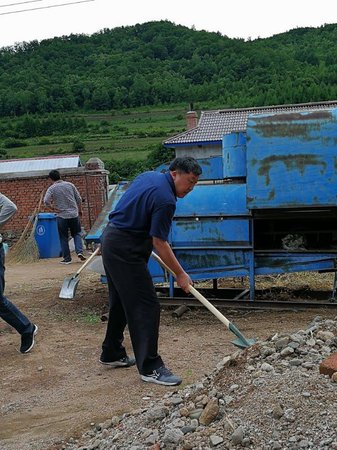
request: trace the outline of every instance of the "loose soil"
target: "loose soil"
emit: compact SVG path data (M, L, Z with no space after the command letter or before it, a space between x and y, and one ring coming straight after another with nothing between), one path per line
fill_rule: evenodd
M0 407L0 450L58 450L69 437L78 437L94 423L101 422L113 416L132 411L145 405L151 399L162 397L170 388L145 383L141 381L135 367L124 369L109 369L99 364L100 347L105 331L106 323L100 320L102 314L107 312L107 287L101 283L98 274L83 272L74 300L60 300L58 296L64 277L73 274L81 265L77 262L68 266L61 266L58 259L49 259L26 265L12 265L6 268L6 294L39 328L35 346L30 354L23 355L19 353L20 336L2 320L0 324L0 380L1 384ZM170 369L183 377L183 387L200 379L211 371L222 358L237 349L230 343L234 336L212 315L202 307L191 309L178 319L172 317L173 308L165 307L162 311L159 348L161 355ZM327 318L336 316L336 310L276 311L255 311L222 309L223 314L234 323L246 337L256 337L264 339L274 333L296 331L304 327L317 315ZM281 281L297 287L310 284L312 280L303 274L296 278L269 278L269 285L280 285ZM331 275L320 278L327 290L331 287ZM129 336L126 334L125 344L128 352L132 354ZM265 277L261 285L268 285Z

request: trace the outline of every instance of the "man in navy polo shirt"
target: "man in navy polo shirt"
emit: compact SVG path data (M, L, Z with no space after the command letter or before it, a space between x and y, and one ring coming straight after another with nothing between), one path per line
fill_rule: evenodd
M133 181L109 216L109 222L102 236L102 257L108 283L110 308L106 335L102 345L101 363L114 367L128 367L136 364L143 381L166 385L177 385L181 383L181 378L173 374L164 364L158 352L158 342L160 315L160 306L147 265L153 247L158 255L176 275L176 282L185 292L189 292L189 286L192 282L189 276L180 265L167 241L178 198L184 198L194 187L202 171L196 160L190 157L184 157L173 160L167 173L147 172L140 175ZM123 343L125 325L128 325L131 340L136 359L127 356Z

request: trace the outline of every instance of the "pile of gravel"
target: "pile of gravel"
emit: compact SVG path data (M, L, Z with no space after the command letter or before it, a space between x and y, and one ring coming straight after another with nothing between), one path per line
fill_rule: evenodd
M199 382L180 390L167 392L162 399L145 398L149 402L147 407L122 416L116 416L104 423L93 425L92 429L84 434L80 440L72 439L62 447L67 450L120 450L171 449L196 450L245 448L256 450L300 449L327 450L337 449L337 382L337 377L330 378L319 373L319 363L337 350L337 318L326 321L317 316L307 329L290 334L277 334L243 351L238 351L228 356L206 377Z

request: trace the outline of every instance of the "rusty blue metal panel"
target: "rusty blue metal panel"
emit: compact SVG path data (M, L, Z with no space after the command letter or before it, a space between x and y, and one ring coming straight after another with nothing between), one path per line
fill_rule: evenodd
M337 109L332 110L271 114L265 114L249 117L247 128L247 204L248 208L305 207L336 206L337 186Z
M223 141L223 145L222 149L223 155L223 178L246 177L246 137L245 133L239 132L237 133L233 133L224 136Z
M201 250L195 249L176 249L175 253L184 270L195 280L225 277L240 276L248 276L249 272L250 250L239 249L233 250L215 249Z
M290 253L280 252L260 252L255 255L255 272L257 275L274 274L279 274L291 272L308 271L314 271L330 269L334 269L337 257L337 253L332 253L318 252L312 253L294 252Z
M221 179L223 178L223 161L221 156L216 156L212 157L203 159L199 159L197 160L200 165L202 169L202 173L200 177L199 178L200 180Z
M176 210L175 217L180 217L191 216L196 217L200 216L229 215L247 215L249 212L246 206L246 184L240 183L242 184L199 184L184 198L178 200Z
M242 219L228 219L213 217L203 217L197 220L193 219L176 218L173 223L171 229L171 241L173 248L179 248L183 247L192 249L204 246L207 250L212 247L236 247L249 245L250 240L249 233L249 224L248 220Z

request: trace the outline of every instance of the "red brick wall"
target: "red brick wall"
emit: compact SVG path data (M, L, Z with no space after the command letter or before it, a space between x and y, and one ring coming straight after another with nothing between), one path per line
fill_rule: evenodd
M14 241L18 239L28 222L30 216L32 216L38 206L41 195L51 185L51 181L48 177L48 172L37 176L36 173L32 176L16 177L6 177L0 180L0 191L16 204L18 211L8 223L4 226L3 231L11 234ZM108 188L107 171L103 170L86 170L81 168L79 169L68 169L61 172L63 180L71 182L77 187L83 200L82 208L83 214L81 222L86 232L90 230L106 201ZM40 212L51 212L45 208L42 201Z

